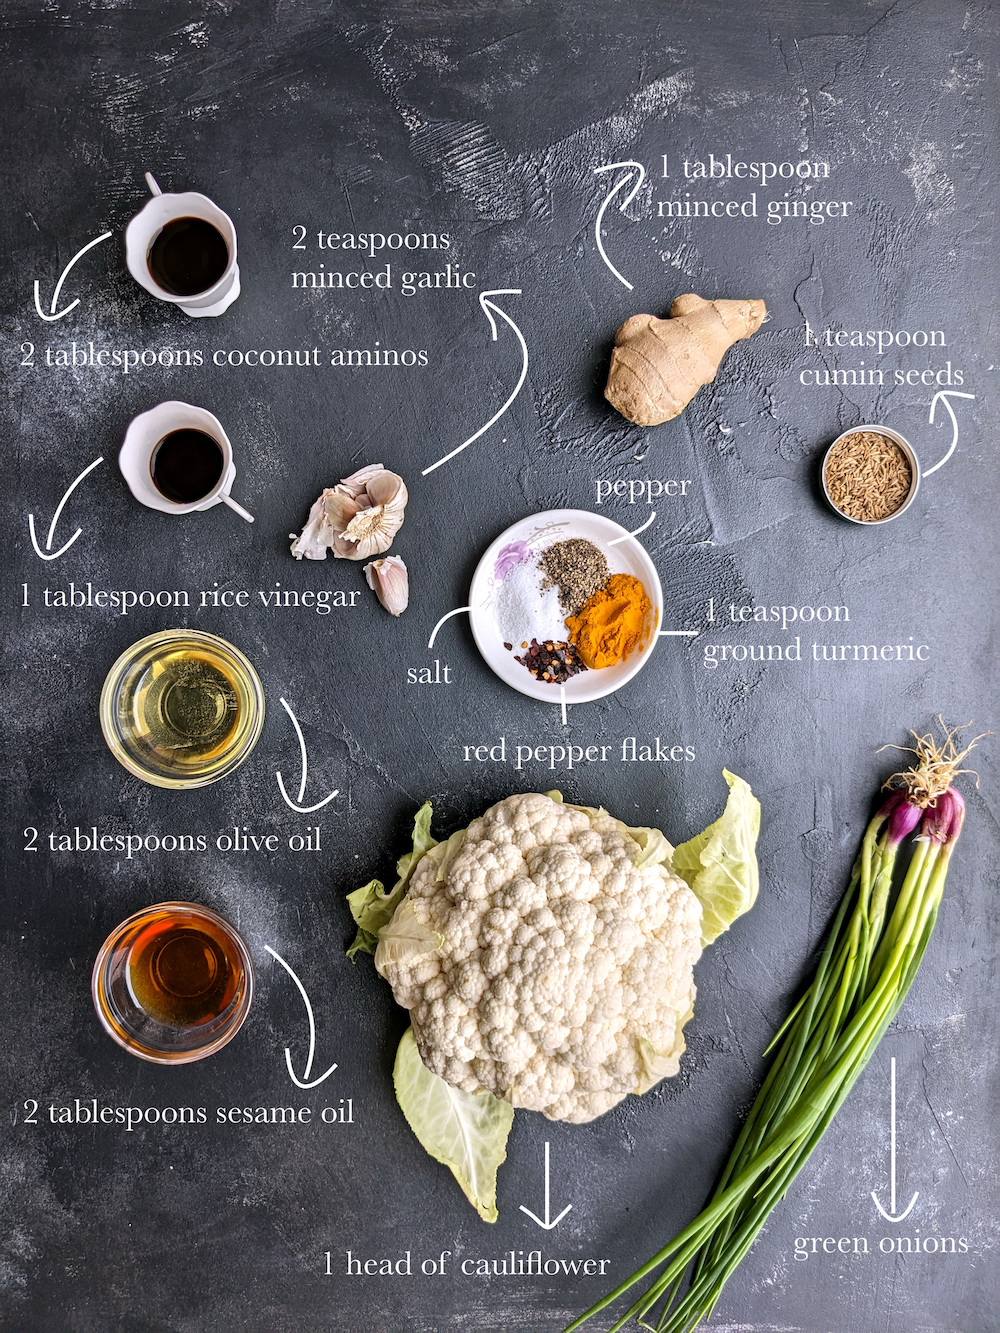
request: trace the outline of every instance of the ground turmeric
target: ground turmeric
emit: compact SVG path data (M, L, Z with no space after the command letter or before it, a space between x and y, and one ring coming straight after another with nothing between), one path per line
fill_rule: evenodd
M641 582L631 575L616 574L609 579L603 588L591 595L577 616L570 616L566 621L571 641L588 668L597 669L608 667L627 657L642 638L646 616L652 606Z

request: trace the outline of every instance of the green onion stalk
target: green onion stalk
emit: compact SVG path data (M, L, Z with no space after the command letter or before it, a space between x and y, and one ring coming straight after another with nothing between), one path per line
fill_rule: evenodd
M813 980L769 1047L773 1060L708 1205L683 1231L608 1295L566 1327L571 1333L648 1277L651 1285L608 1329L614 1333L633 1320L654 1333L688 1333L711 1314L725 1284L757 1238L773 1207L783 1198L867 1064L910 990L934 928L951 857L963 824L966 803L951 782L975 741L958 753L951 730L940 748L931 736L915 736L918 764L888 780L890 791L869 823L847 890L827 934ZM900 883L897 871L904 845L911 851ZM690 1268L688 1287L680 1294Z

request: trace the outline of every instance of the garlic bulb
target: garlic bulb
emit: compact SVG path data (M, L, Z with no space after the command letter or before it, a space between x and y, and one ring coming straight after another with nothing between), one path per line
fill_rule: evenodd
M373 589L384 608L394 616L398 616L407 608L409 591L408 584L408 571L401 557L392 556L372 561L363 568L369 587Z
M333 488L325 489L312 507L302 533L292 541L291 552L295 558L325 559L328 547L339 558L361 560L388 550L403 521L408 494L401 477L389 471L381 463L363 467Z

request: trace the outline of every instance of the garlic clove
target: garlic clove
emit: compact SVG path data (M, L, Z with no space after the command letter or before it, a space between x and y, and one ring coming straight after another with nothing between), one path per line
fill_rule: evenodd
M332 525L327 512L327 501L335 495L333 489L326 489L311 507L307 521L301 534L296 538L292 533L293 540L290 553L297 559L305 558L313 560L326 560L327 549L332 543L336 534L336 528Z
M390 556L373 561L364 567L364 573L369 586L374 590L384 608L394 616L400 615L408 606L409 591L407 567L400 556Z
M373 505L391 505L398 506L401 511L408 501L408 493L401 477L397 474L388 471L384 471L369 481L366 487L367 493Z
M386 470L381 463L365 466L341 481L336 489L354 500L364 492L370 480Z
M336 488L324 492L325 498L325 510L329 521L334 533L339 533L344 531L358 512L361 507L360 499L353 499L339 492Z
M357 543L348 539L342 534L335 534L332 539L330 548L336 558L354 560L368 558L363 554L359 554Z

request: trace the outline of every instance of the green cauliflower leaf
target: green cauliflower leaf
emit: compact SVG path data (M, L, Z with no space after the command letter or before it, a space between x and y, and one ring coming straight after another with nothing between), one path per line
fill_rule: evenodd
M723 775L730 789L724 814L701 833L675 848L671 862L674 872L684 879L700 901L703 909L702 944L708 945L729 928L733 921L752 907L758 894L759 875L755 849L760 826L760 804L745 781L724 769Z
M359 952L374 954L378 941L379 931L390 922L405 893L408 882L420 859L431 849L437 846L437 840L430 835L432 807L428 800L419 810L414 821L412 850L399 859L396 869L399 877L391 893L387 893L382 882L376 879L346 896L354 920L358 927L357 934L346 955L354 962Z
M394 1068L394 1082L397 1100L407 1121L424 1149L436 1160L449 1167L468 1199L484 1221L494 1223L498 1216L496 1204L497 1172L506 1157L506 1145L514 1114L513 1106L485 1091L473 1094L454 1088L423 1065L412 1030L408 1028L400 1041Z

